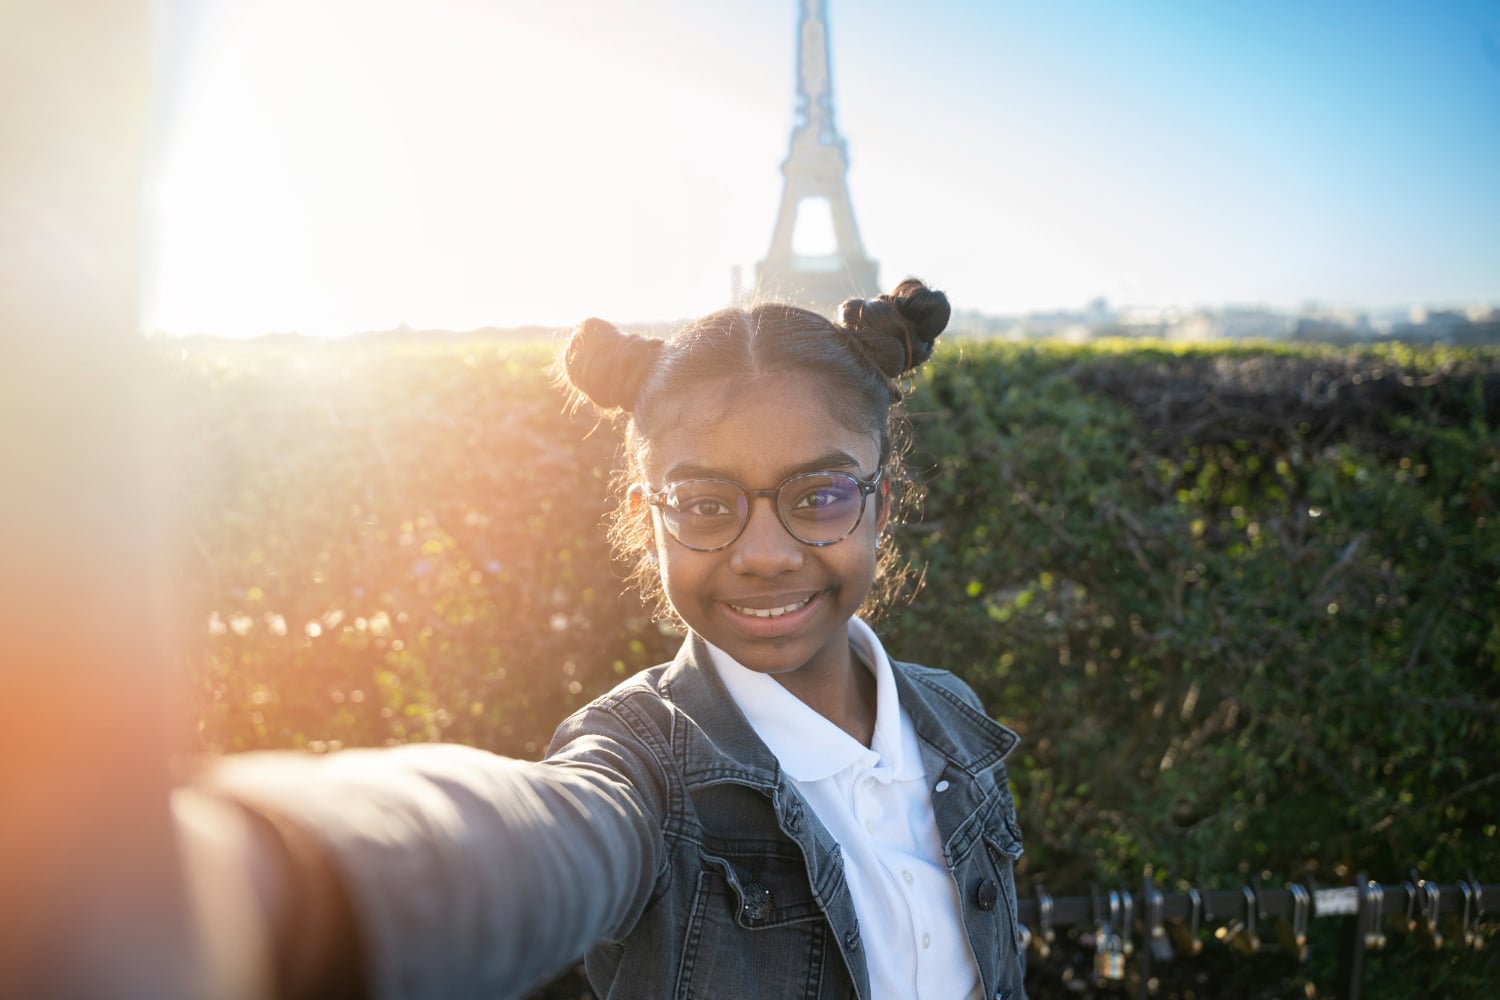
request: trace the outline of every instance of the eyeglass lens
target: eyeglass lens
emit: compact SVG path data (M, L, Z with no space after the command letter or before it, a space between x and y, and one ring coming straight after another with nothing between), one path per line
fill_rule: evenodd
M819 473L791 477L776 488L774 497L778 517L789 533L804 543L819 545L839 540L853 531L862 516L864 494L856 477L840 473ZM738 537L747 520L751 497L740 484L722 480L691 480L668 485L662 512L667 529L683 543L693 548L714 549L728 544Z

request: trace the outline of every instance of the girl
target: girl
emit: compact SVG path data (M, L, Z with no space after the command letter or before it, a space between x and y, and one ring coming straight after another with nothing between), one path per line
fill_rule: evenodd
M389 997L520 995L586 952L588 976L600 997L1020 998L1023 970L1012 868L1022 846L1003 762L1018 738L990 719L971 690L948 672L893 660L860 616L892 553L881 542L905 492L896 378L927 360L950 315L945 296L911 279L877 300L845 302L837 325L810 311L776 304L713 313L666 342L623 334L600 319L582 323L566 348L564 380L579 399L628 415L622 497L611 528L618 551L635 561L634 579L688 630L675 661L638 674L561 724L542 764L509 761L462 747L417 746L307 758L271 754L228 759L200 787L253 809L253 825L283 874L271 899L281 990L327 992L339 978Z

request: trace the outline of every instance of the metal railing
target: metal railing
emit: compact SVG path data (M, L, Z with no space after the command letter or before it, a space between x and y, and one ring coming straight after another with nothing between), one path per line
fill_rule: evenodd
M1344 922L1340 935L1337 995L1348 1000L1358 1000L1367 952L1385 949L1392 927L1414 936L1430 949L1461 948L1480 950L1485 946L1484 899L1500 899L1500 887L1468 879L1442 885L1415 874L1396 885L1377 883L1360 873L1353 886L1315 889L1296 883L1269 889L1256 883L1229 890L1164 892L1147 879L1137 894L1118 889L1092 891L1088 896L1052 897L1040 883L1018 901L1023 937L1032 955L1043 960L1050 956L1058 928L1080 927L1079 944L1094 951L1093 971L1096 984L1125 983L1132 962L1138 975L1138 997L1148 997L1153 966L1200 953L1209 940L1249 955L1275 947L1301 961L1307 957L1308 930L1313 920L1338 919Z

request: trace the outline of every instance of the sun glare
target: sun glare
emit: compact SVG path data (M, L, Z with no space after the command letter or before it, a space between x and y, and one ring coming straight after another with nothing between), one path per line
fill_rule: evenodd
M398 326L463 329L577 318L606 279L641 286L638 319L671 299L638 278L654 255L682 245L684 223L661 223L658 209L667 201L723 204L722 192L704 189L711 170L675 175L671 130L650 120L648 105L673 103L705 121L724 114L725 102L709 93L685 95L669 69L652 76L623 52L466 4L228 3L200 29L177 82L154 189L154 280L144 324L148 330L244 336L280 331L331 334ZM714 282L710 300L684 305L682 314L719 305L733 258L709 255L702 266ZM621 154L646 147L662 155Z

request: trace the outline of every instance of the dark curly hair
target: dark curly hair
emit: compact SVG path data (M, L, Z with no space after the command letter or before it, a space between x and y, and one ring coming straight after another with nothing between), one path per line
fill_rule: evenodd
M625 417L625 468L615 477L616 496L623 497L632 485L645 481L641 453L672 410L670 402L711 378L743 379L774 373L810 374L833 414L848 429L873 435L892 486L890 518L897 522L920 500L918 487L905 472L903 458L910 442L909 426L900 411L901 391L896 380L928 360L951 315L947 296L910 277L889 293L870 300L850 299L841 306L839 323L806 309L776 302L717 311L687 325L666 341L624 333L604 320L587 319L573 331L562 360L560 382L571 391L575 406L587 400L603 413ZM618 503L611 516L610 535L616 556L633 566L629 577L665 619L673 616L649 553L650 530L626 503ZM911 575L889 545L882 545L874 586L861 613L876 616L896 595Z

